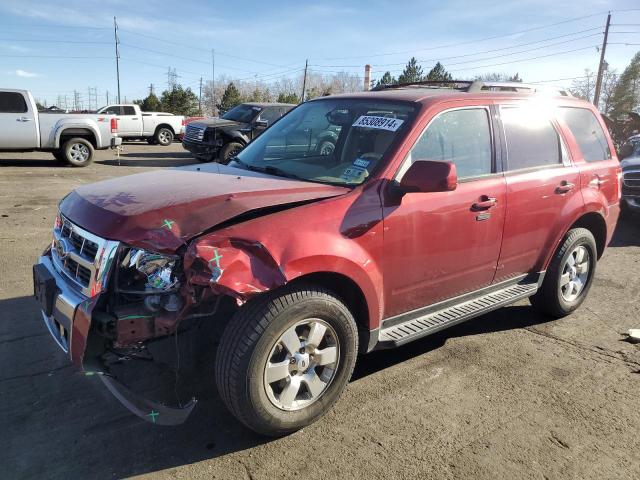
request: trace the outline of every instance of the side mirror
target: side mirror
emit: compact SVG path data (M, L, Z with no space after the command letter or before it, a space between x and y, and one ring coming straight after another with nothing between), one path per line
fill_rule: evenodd
M269 123L267 120L255 120L254 123L254 127L264 127L264 128L268 127Z
M458 181L455 163L449 162L445 162L425 160L418 160L413 163L405 173L400 182L398 187L402 194L414 192L443 192L456 190Z

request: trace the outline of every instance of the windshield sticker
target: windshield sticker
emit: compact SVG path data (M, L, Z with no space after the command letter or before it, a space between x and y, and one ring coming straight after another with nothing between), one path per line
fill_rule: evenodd
M352 182L356 180L362 180L368 176L368 172L366 168L363 168L355 166L350 166L345 169L340 178L347 182Z
M361 167L366 169L369 166L370 162L371 161L364 159L360 158L356 158L358 159L354 160L353 165L357 167Z
M261 107L260 107L255 106L251 108L256 111L260 111L261 109Z
M394 132L403 124L404 120L393 118L384 117L376 116L370 116L364 115L359 117L353 125L353 127L368 128L380 129Z

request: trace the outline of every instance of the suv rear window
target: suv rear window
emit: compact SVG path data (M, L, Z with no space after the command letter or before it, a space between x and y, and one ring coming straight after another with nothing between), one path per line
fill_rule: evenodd
M569 107L560 107L560 114L575 138L586 162L591 162L611 159L611 153L606 136L600 124L591 110L583 108Z
M562 146L558 135L548 116L535 108L521 107L501 107L500 112L505 133L508 159L508 170L515 170L562 164Z
M24 113L28 111L28 107L22 94L15 92L0 92L0 113Z

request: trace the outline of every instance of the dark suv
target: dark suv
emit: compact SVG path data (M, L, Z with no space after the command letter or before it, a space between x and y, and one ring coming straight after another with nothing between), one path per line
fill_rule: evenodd
M295 106L291 104L271 103L243 103L230 110L218 118L211 118L194 121L187 124L184 137L182 143L184 148L192 153L195 158L203 162L209 162L215 160L225 164L248 144L272 124Z
M540 95L514 91L507 93L473 83L442 90L419 85L320 98L299 105L249 145L227 165L201 165L153 171L80 186L61 201L51 243L34 268L35 290L46 326L77 367L96 373L135 414L157 424L182 422L194 404L181 402L175 389L213 381L208 367L214 360L199 363L189 360L215 352L215 376L220 395L231 412L247 426L266 435L283 435L316 421L339 398L351 376L358 354L399 346L528 297L538 311L555 318L568 315L581 305L593 284L597 264L613 234L619 214L621 169L601 116L590 103L568 96ZM135 394L135 371L149 393L148 381L166 379L172 382L161 404ZM337 140L331 149L318 148L328 135ZM188 372L205 372L194 382Z

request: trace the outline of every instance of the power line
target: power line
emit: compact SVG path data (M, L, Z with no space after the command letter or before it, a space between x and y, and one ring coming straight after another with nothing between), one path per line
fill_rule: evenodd
M0 41L7 41L19 43L22 42L50 43L78 44L106 44L108 45L112 42L102 41L79 41L67 40L45 39L34 39L12 38L0 38Z

